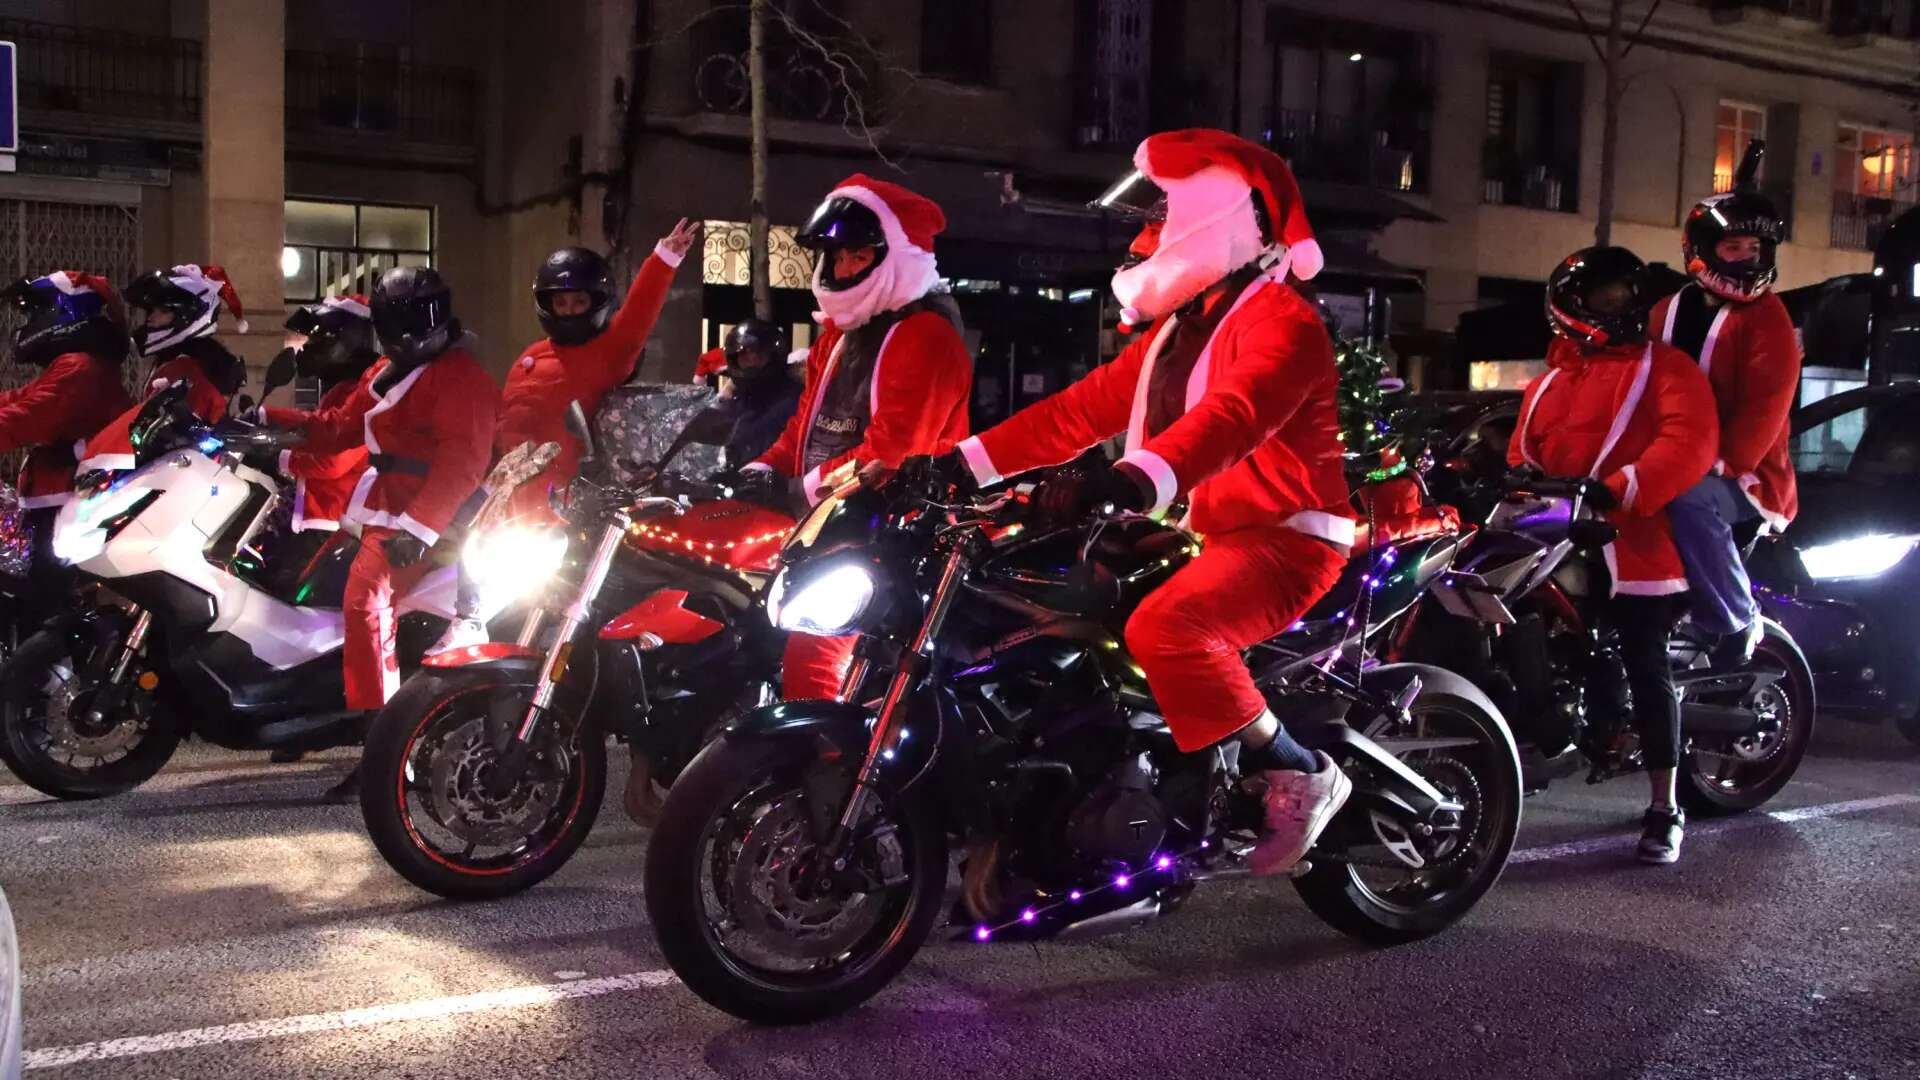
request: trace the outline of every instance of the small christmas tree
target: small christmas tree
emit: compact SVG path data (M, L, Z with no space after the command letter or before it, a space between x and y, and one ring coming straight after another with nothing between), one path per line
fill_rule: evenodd
M1390 397L1404 389L1404 383L1390 372L1391 353L1385 348L1363 340L1339 339L1334 346L1338 378L1337 399L1343 455L1351 482L1377 483L1402 474L1408 469L1407 455L1403 453L1401 424L1410 410L1389 405Z

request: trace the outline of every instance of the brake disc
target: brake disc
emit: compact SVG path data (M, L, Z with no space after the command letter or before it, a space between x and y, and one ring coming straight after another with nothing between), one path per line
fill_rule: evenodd
M803 795L796 791L785 794L752 818L734 847L736 853L728 872L727 906L738 932L751 939L759 948L791 960L821 961L843 954L872 929L880 916L878 898L862 893L848 894L826 882L814 886L808 873L815 845Z
M466 721L442 739L433 757L429 791L436 821L466 842L475 845L502 845L521 840L549 816L563 790L570 763L564 741L550 736L544 755L530 758L518 783L502 798L489 797L485 785L499 759L487 734L484 715Z
M47 683L43 688L47 694L47 728L51 745L76 757L107 758L119 753L131 751L143 738L147 721L137 708L127 707L116 722L103 727L87 723L86 713L98 692L97 688L78 686L73 671L64 665L57 665L49 670Z

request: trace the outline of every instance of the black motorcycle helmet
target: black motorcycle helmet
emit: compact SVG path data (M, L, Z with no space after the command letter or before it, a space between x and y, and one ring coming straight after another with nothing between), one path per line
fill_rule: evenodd
M372 318L379 346L385 355L401 366L411 366L429 361L446 351L460 336L461 328L453 313L450 289L436 270L429 267L401 266L387 272L377 286L371 302Z
M115 363L125 360L129 339L115 296L104 280L62 271L67 288L61 288L53 275L18 280L0 295L15 308L19 322L13 337L12 357L16 362L43 368L65 353L84 352Z
M538 319L549 338L555 345L578 345L586 343L605 330L613 310L612 274L609 265L599 253L581 247L566 247L553 252L542 264L533 287ZM584 314L556 315L551 308L553 294L572 291L586 292L592 304Z
M743 389L783 376L787 352L786 333L782 327L766 320L752 318L735 325L729 332L723 346L727 362L721 373ZM757 355L762 359L758 364L746 363L746 358Z
M313 378L330 385L358 378L379 356L369 306L358 296L333 298L323 303L299 308L285 322L286 330L306 337L306 342L295 351L296 371L302 378Z
M1643 343L1647 338L1649 314L1653 301L1645 263L1628 249L1617 247L1589 247L1568 255L1554 270L1546 287L1546 309L1552 332L1589 349Z
M1776 250L1784 235L1784 223L1771 200L1757 190L1757 175L1765 154L1765 141L1752 139L1735 174L1732 191L1702 200L1692 208L1683 225L1682 248L1686 269L1703 288L1726 299L1742 302L1752 300L1765 293L1777 278ZM1716 248L1723 239L1748 236L1760 240L1760 254L1754 259L1731 261L1721 258Z
M839 291L855 287L873 273L886 259L887 245L883 224L874 212L851 197L836 195L828 198L819 206L795 238L796 244L814 253L821 261L817 279L821 287L830 291ZM876 256L867 267L850 277L840 278L835 274L832 256L835 251L857 248L873 248Z

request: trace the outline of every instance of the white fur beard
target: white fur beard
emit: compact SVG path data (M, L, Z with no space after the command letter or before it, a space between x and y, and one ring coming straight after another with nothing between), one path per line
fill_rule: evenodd
M933 253L909 247L893 247L867 277L858 284L842 291L823 288L822 279L831 254L824 253L815 267L813 291L821 310L815 314L844 331L858 328L882 313L905 306L929 292L940 279Z

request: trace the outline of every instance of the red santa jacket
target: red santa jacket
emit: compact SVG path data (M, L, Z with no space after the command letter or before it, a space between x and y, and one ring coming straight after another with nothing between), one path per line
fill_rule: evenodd
M307 414L270 409L268 421L306 433L311 452L330 453L365 446L370 462L354 487L343 521L405 530L431 546L452 523L459 508L481 485L491 458L499 391L480 364L464 347L457 346L376 393L373 385L389 364L384 358L368 370L352 393L341 405Z
M337 531L362 475L368 467L368 454L364 445L328 452L306 447L281 452L280 472L296 481L291 525L295 531ZM353 397L360 384L349 380L331 387L321 399L320 411L341 408ZM306 414L293 410L271 408L267 410L269 422L282 427L299 427L305 422Z
M19 473L18 490L23 506L29 509L61 505L70 498L74 480L76 444L128 409L133 402L121 384L119 365L82 352L62 354L31 382L17 389L0 391L0 454L22 449L30 450Z
M1791 411L1800 380L1802 354L1794 326L1782 301L1770 292L1751 302L1722 304L1714 316L1699 358L1699 367L1707 375L1716 400L1720 434L1715 471L1733 477L1773 530L1783 530L1797 513L1797 482L1789 454ZM1652 313L1652 325L1660 329L1662 341L1673 342L1678 295L1661 300Z
M630 377L637 357L664 305L680 259L656 248L639 270L623 302L603 332L582 345L557 345L545 338L531 345L508 372L492 448L497 457L524 443L558 442L562 450L541 477L520 489L545 508L549 487L567 482L576 474L583 449L565 429L567 404L577 399L589 418L595 416L606 393Z
M817 502L822 479L847 462L881 462L896 467L908 456L940 454L968 435L968 404L972 383L972 365L963 340L948 319L936 311L919 311L900 320L886 332L870 377L868 422L860 443L806 471L801 486L809 504ZM844 345L842 333L829 323L815 340L807 356L805 382L801 402L774 445L747 468L770 468L788 478L800 474L807 442Z
M1508 447L1509 464L1527 464L1553 476L1585 476L1602 480L1620 504L1605 516L1618 530L1618 539L1604 551L1615 594L1660 595L1685 591L1689 587L1665 512L1668 503L1707 475L1719 437L1710 386L1689 356L1659 341L1586 353L1571 342L1556 338L1548 352L1549 371L1528 384L1521 407L1521 418Z
M983 484L1038 467L1062 463L1117 432L1126 431L1124 461L1138 468L1155 483L1155 512L1165 508L1183 493L1190 493L1189 524L1203 535L1278 524L1343 545L1354 542L1355 525L1342 466L1336 403L1337 375L1330 338L1317 315L1293 288L1261 275L1243 289L1206 342L1186 381L1185 412L1151 438L1144 434L1155 361L1180 316L1176 315L1147 330L1114 360L1062 392L1025 409L959 448Z
M141 403L163 388L182 379L189 380L188 404L195 415L212 424L226 416L228 396L198 358L188 352L182 352L155 366L148 378L147 386L141 397ZM129 433L139 411L139 404L132 404L90 435L76 453L79 458L78 473L101 469L123 470L133 468L135 461ZM192 339L191 344L211 339Z

